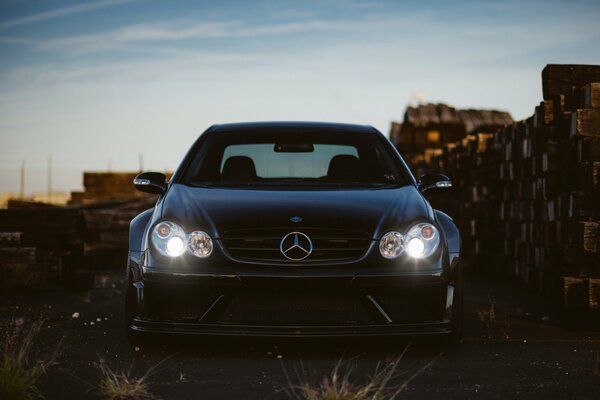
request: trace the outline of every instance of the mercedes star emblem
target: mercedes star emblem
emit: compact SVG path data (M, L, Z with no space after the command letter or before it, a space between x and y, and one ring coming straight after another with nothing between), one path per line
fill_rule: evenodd
M300 261L305 259L313 252L313 246L311 241L308 236L300 232L292 232L283 237L280 243L280 250L284 257L293 261Z

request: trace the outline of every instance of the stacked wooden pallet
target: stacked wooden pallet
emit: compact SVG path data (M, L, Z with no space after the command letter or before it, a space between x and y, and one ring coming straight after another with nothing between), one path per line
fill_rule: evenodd
M2 287L33 287L41 285L51 278L56 278L60 276L70 278L74 276L81 265L83 250L82 230L80 217L77 210L56 207L38 208L33 209L21 208L0 210L0 279Z
M492 110L477 110L471 109L461 110L442 104L421 104L415 107L408 107L404 115L403 123L392 123L390 137L410 164L416 167L425 166L431 163L431 158L442 154L444 147L459 141L468 134L479 132L493 132L499 127L504 126L513 122L512 117L507 112Z
M72 196L71 204L91 204L99 202L123 199L139 198L147 196L145 194L136 190L132 183L137 173L133 172L84 172L83 177L84 192L72 192Z
M121 265L125 265L129 241L128 242L129 227L131 220L141 212L153 207L156 202L156 196L147 196L137 199L97 203L93 205L83 206L81 210L85 228L84 235L84 246L87 265L94 267L113 267Z
M0 288L33 287L42 285L48 281L53 281L76 288L87 288L92 284L95 270L125 266L128 248L128 234L130 221L143 210L153 207L156 200L156 196L147 196L143 198L64 207L42 205L38 203L16 202L9 203L9 209L0 210Z
M23 232L0 232L0 287L4 288L12 286L27 287L36 287L44 283L47 279L48 265L40 260L39 261L37 247L25 246L22 241Z
M454 218L461 231L463 244L461 257L469 268L484 272L499 272L505 267L499 257L487 257L492 254L502 254L503 227L500 223L500 202L502 194L498 170L501 159L501 151L492 134L481 132L466 137L458 143L447 145L440 155L433 157L428 167L431 170L445 173L452 177L454 187L453 196L442 196L431 199L434 207L446 212Z
M597 308L600 291L600 66L550 65L542 71L544 99L537 107L532 117L512 124L491 135L483 132L468 136L460 142L446 146L440 154L432 158L427 168L449 174L455 183L456 191L451 201L433 200L455 216L462 230L464 258L472 269L481 270L492 269L519 279L534 289L555 295L567 306L583 308Z

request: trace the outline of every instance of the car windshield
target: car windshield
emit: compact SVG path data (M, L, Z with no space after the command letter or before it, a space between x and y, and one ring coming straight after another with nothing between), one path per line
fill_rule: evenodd
M352 132L341 132L321 134L316 133L228 132L208 133L200 146L195 149L181 180L185 184L203 186L232 186L236 187L295 186L343 187L348 186L369 188L405 184L404 179L396 163L381 139L374 135Z

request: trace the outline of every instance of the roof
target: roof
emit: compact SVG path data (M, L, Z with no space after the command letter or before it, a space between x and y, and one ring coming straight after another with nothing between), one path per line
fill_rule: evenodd
M268 122L246 122L236 123L216 124L210 127L208 131L217 132L224 132L252 130L262 129L267 130L276 129L305 130L319 130L342 131L360 132L369 133L378 132L375 128L369 125L350 124L344 123L321 122L299 121L272 121Z
M486 128L494 128L514 123L510 113L504 111L490 110L467 109L461 110L442 104L422 104L416 107L407 107L404 119L404 123L410 124L420 127L429 127L433 125L461 126L465 127L466 132L471 132L477 129Z

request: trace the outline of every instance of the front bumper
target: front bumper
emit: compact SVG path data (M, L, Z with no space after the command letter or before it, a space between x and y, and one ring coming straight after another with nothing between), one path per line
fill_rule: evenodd
M129 327L131 331L145 333L226 336L289 337L335 337L436 335L450 333L454 286L452 280L441 271L388 273L344 273L307 275L294 273L278 274L219 274L175 273L153 269L144 268L138 281L132 282L128 293Z

